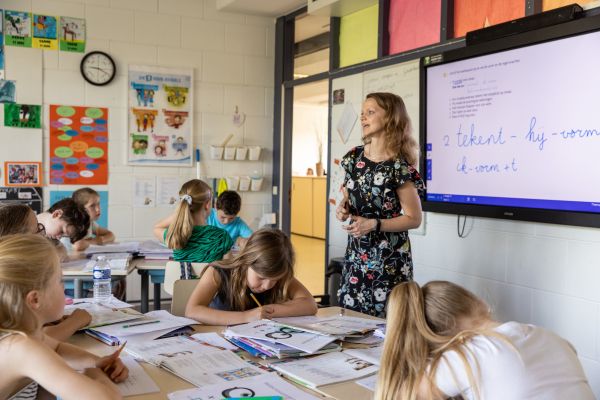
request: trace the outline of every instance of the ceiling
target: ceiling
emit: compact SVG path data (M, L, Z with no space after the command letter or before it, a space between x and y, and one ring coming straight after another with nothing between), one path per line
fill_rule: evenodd
M270 17L277 17L286 15L299 8L307 5L308 1L306 0L215 0L217 10L227 12L240 13Z

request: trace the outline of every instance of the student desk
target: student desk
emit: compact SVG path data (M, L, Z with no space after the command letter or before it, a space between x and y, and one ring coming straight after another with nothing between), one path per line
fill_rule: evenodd
M149 300L149 291L150 271L165 271L166 263L170 260L157 260L141 258L134 258L131 264L134 265L141 277L141 300L140 309L142 313L148 312ZM154 310L159 310L161 301L161 283L154 283Z
M136 396L127 397L127 399L136 400L163 400L167 398L167 394L176 391L195 387L165 370L146 363L140 363L145 370L155 382L160 389L160 393L154 393ZM332 397L341 400L367 400L372 398L373 393L352 381L320 387L320 390ZM69 342L98 355L108 355L115 351L117 347L110 347L82 333L73 336ZM194 325L194 329L198 332L216 332L221 333L225 327L222 326ZM329 316L339 314L340 308L338 307L320 308L317 315L322 316ZM361 316L373 319L373 317L367 316L354 311L346 310L346 315L351 316ZM317 397L321 397L318 393L305 388L301 388ZM267 361L251 357L246 353L245 357L263 363Z
M63 280L72 280L74 284L74 298L81 298L83 295L83 281L93 281L92 271L82 271L80 267L62 267ZM132 272L135 267L131 262L130 265L124 270L115 269L111 270L111 276L113 281L124 279L128 274ZM79 255L75 257L71 257L71 260L78 258L85 258L85 255Z

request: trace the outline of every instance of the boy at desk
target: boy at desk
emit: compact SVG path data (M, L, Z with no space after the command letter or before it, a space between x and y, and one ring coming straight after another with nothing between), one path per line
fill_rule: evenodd
M241 197L237 192L228 190L221 193L217 199L216 208L211 209L211 212L207 219L207 225L215 226L225 230L230 236L236 246L243 247L252 233L252 231L248 226L238 215L241 208Z

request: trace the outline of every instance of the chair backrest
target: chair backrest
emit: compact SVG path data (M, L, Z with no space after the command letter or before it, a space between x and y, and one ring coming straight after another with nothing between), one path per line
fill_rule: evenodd
M174 295L174 281L181 279L181 271L180 262L176 261L169 261L166 265L165 271L164 286L164 290L169 294ZM195 275L199 276L208 264L209 263L191 263L192 269Z
M185 310L187 302L193 291L199 281L198 279L193 279L183 280L179 279L174 282L173 286L173 290L171 306L171 314L178 316L185 316Z

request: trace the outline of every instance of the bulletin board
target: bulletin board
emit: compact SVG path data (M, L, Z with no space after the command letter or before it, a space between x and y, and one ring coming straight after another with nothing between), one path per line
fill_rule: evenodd
M412 134L419 144L419 105L420 99L419 84L420 78L419 59L407 62L371 70L356 74L334 79L331 84L332 106L330 112L331 121L330 164L328 203L329 203L329 233L328 242L331 256L341 255L340 250L346 248L347 234L341 229L341 223L335 218L335 209L342 197L339 187L343 184L344 172L339 163L342 158L351 148L362 144L361 133L360 115L363 101L368 93L381 91L394 93L403 98L412 124ZM424 234L424 221L420 228L414 232Z

